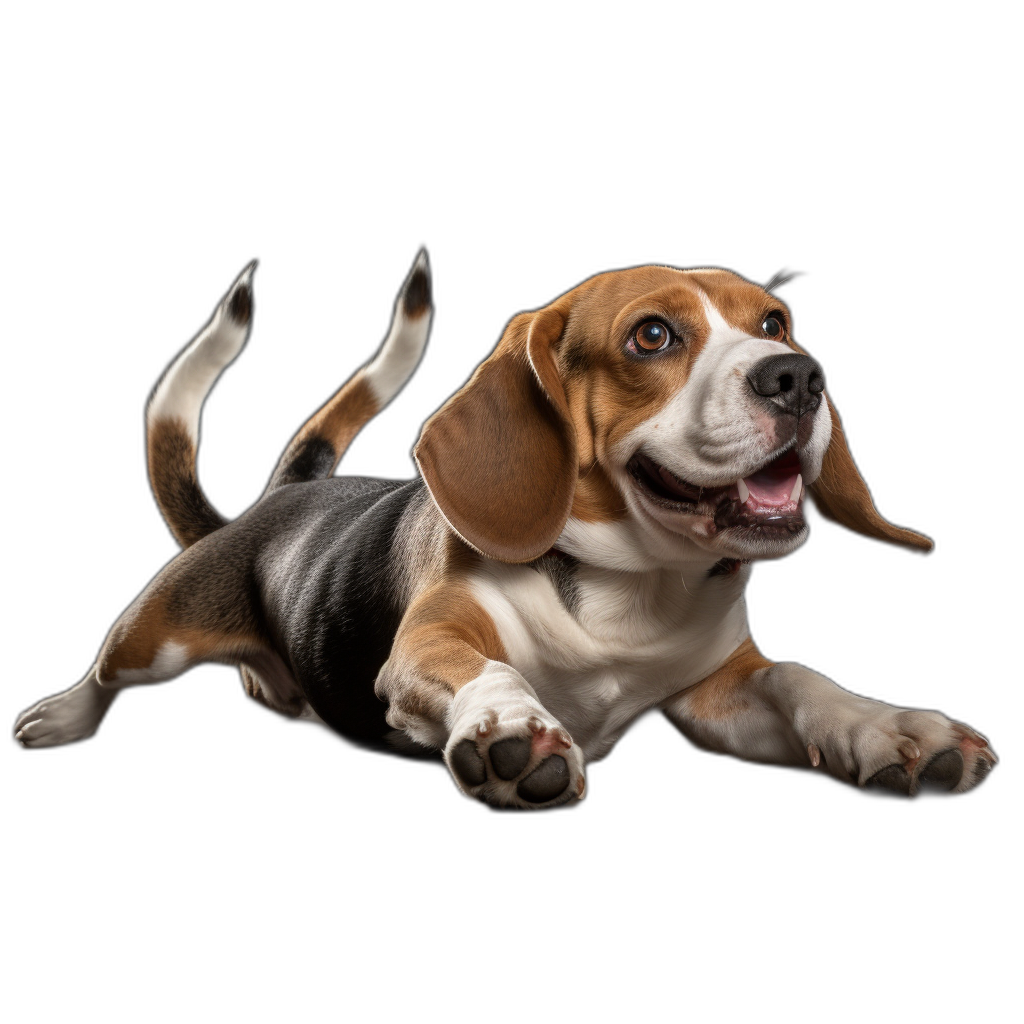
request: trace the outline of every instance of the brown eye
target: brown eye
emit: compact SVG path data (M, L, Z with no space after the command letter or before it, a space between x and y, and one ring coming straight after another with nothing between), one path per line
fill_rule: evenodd
M781 338L784 332L784 326L780 317L774 314L770 314L763 322L761 326L762 331L769 337L774 339Z
M672 341L671 331L661 322L652 320L646 322L636 329L634 339L637 349L646 352L651 352L663 349Z

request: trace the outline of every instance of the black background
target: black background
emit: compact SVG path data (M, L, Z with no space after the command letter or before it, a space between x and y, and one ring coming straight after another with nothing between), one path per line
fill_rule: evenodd
M415 152L398 135L347 149L343 156L304 155L292 164L255 136L244 159L210 149L167 165L159 152L105 163L34 200L10 300L16 320L16 369L8 375L8 540L14 555L10 644L25 658L3 689L7 718L82 679L116 618L177 551L147 486L143 422L145 401L170 360L202 328L238 273L255 257L255 317L248 347L217 384L205 406L198 472L208 498L223 515L238 516L258 499L281 452L303 422L376 350L387 331L395 296L422 246L429 251L436 314L426 355L413 381L352 444L340 472L409 479L418 429L493 348L512 314L542 306L596 272L646 263L727 267L762 285L782 270L799 274L777 291L795 313L795 338L820 361L856 461L883 516L932 537L937 550L925 559L863 540L813 519L809 542L789 559L756 567L746 596L753 639L770 659L796 660L855 692L909 708L936 709L985 733L1002 762L978 793L962 798L892 806L826 778L698 754L657 719L639 724L589 776L589 798L579 810L547 816L494 815L461 799L436 756L422 762L368 755L325 733L276 721L246 700L236 670L205 666L167 685L126 690L96 739L64 751L7 754L18 808L18 854L29 877L47 863L138 870L168 887L247 880L263 895L329 901L354 878L405 879L429 860L499 885L503 863L533 864L586 898L602 871L645 891L673 872L705 878L740 863L745 880L779 862L804 879L842 887L895 873L922 886L935 870L947 878L1001 848L1016 746L997 657L1010 628L992 509L1000 443L975 368L994 386L989 341L997 315L987 281L966 287L965 272L988 243L961 163L935 168L924 142L887 148L885 162L860 165L840 146L782 167L753 154L720 171L715 152L686 157L615 149L594 173L578 142L483 157L457 140Z

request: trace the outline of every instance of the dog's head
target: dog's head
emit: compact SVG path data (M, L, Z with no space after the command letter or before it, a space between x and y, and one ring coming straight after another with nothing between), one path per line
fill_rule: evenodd
M827 397L822 367L793 342L789 309L768 291L728 271L647 266L602 274L586 281L542 309L513 317L500 341L466 385L426 422L414 453L428 488L447 521L468 543L490 557L514 563L534 560L552 547L569 524L579 534L581 524L623 524L655 561L670 562L692 558L697 547L719 558L765 558L789 553L807 538L802 506L808 491L824 515L868 536L927 550L932 542L917 533L893 526L880 516L852 459L835 408Z

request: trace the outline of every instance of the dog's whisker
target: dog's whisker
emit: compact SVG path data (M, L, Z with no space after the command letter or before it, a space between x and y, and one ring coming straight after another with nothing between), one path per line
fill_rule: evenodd
M776 272L763 287L765 291L770 293L790 282L798 276L802 276L803 272L799 271L790 271L783 269Z

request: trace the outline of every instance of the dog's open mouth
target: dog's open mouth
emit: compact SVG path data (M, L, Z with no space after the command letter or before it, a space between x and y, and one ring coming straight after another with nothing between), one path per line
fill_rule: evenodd
M681 513L710 517L717 531L733 528L750 528L771 536L782 537L799 533L805 526L802 510L804 490L799 457L795 451L789 451L771 461L757 471L726 486L702 487L685 481L641 452L634 455L626 468L647 498L663 508Z

